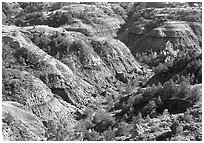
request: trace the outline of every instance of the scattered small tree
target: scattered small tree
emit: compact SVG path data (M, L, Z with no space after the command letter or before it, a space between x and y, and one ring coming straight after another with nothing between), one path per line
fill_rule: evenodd
M181 133L183 130L183 129L178 120L174 120L171 126L170 127L171 131L173 135L177 135Z

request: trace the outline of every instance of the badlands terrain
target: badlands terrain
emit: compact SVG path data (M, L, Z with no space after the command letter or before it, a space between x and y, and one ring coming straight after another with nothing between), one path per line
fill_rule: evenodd
M191 2L187 3L141 2L91 2L87 3L47 2L2 2L2 13L2 139L10 141L202 141L202 3Z

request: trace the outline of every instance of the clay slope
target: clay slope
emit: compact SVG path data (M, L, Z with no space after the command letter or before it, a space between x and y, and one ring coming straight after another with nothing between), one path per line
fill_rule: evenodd
M38 78L43 79L51 89L59 88L64 88L73 89L74 93L75 93L70 99L72 103L75 104L76 99L78 102L79 103L83 105L84 104L80 102L85 102L84 99L86 95L94 92L91 85L87 83L73 73L73 72L69 67L62 63L58 60L49 55L45 52L32 43L28 38L24 37L24 34L19 31L17 27L17 29L13 29L8 27L4 27L3 29L2 40L3 38L3 43L11 48L13 52L11 53L12 59L9 61L5 61L4 60L3 65L5 64L6 67L16 68L16 69L20 68L18 66L23 66L26 70L30 72ZM10 54L6 53L10 51L5 47L5 56ZM15 64L12 63L12 60L15 60ZM80 88L80 86L82 86L85 88ZM5 29L9 30L10 31L3 30ZM78 98L83 98L81 99L77 99ZM17 67L13 67L13 66L17 66Z
M171 79L176 80L178 79L178 76L193 74L195 79L193 79L191 84L193 84L198 83L198 84L202 83L202 54L200 53L192 54L194 53L185 53L189 58L183 58L182 60L177 57L178 62L177 64L176 59L173 63L172 66L167 68L167 70L164 70L160 72L154 74L149 80L146 84L147 85L157 84L158 82L163 83ZM191 56L191 57L189 56L190 54Z
M33 3L29 5L28 3L4 3L4 24L2 28L3 88L3 136L4 140L70 140L70 138L63 137L59 139L51 134L61 134L65 128L67 132L73 131L73 127L77 124L77 120L81 119L82 110L87 106L93 107L97 109L102 107L98 105L103 103L107 104L107 97L114 93L115 98L119 97L120 88L125 86L134 80L139 80L138 75L141 75L140 65L136 62L129 49L120 41L112 38L116 36L116 32L120 25L124 23L125 17L124 10L121 4L98 3L94 4L69 4L61 6L48 12L29 9L29 6L33 7L48 6L50 10L52 3ZM15 12L11 11L15 6ZM27 135L23 132L28 130ZM24 112L23 117L19 116ZM12 24L19 25L14 27ZM32 118L25 118L27 116Z
M58 96L53 94L49 88L41 81L37 78L33 77L32 75L25 71L16 70L9 68L3 68L3 89L2 93L3 95L2 100L3 98L2 104L3 104L2 108L3 118L3 140L14 140L12 141L20 140L47 140L46 135L47 131L46 130L48 123L55 123L58 121L63 121L70 126L70 131L76 123L76 118L74 114L81 111L74 106L64 101Z
M145 3L78 3L66 3L62 2L50 3L45 2L33 3L3 3L2 50L2 110L3 140L15 141L22 140L30 141L93 140L169 140L180 136L172 128L175 120L182 121L184 117L180 118L177 114L183 114L189 107L191 112L199 101L199 107L195 111L195 115L191 116L193 122L198 122L196 132L192 133L190 128L183 129L185 135L188 130L188 140L200 140L201 120L201 82L202 76L201 53L196 51L201 50L202 42L201 21L187 21L188 17L184 17L184 19L158 20L159 15L169 10L165 8L166 3L162 3L158 6L153 3L149 3L148 8L144 7ZM198 56L190 62L188 61L191 56L186 56L186 63L182 54L180 60L166 69L162 67L155 70L159 73L152 76L154 71L142 66L135 60L134 55L139 52L158 51L162 54L166 54L163 49L173 53L179 50L193 49ZM174 84L173 80L167 83L169 79L176 78L176 74L181 75L195 72L192 83L196 86L179 83ZM147 57L144 53L144 58L149 58L151 63L157 60L157 52L155 57ZM161 115L165 108L169 110L168 117ZM117 34L121 41L116 38ZM144 87L148 84L153 86ZM184 128L185 123L181 122ZM171 58L176 61L176 57ZM157 125L152 124L155 121Z
M111 86L115 82L119 81L123 83L127 83L129 79L133 78L134 74L140 74L141 72L140 65L136 62L134 58L130 53L129 49L121 42L117 40L109 38L100 38L96 37L94 38L88 37L78 32L73 32L65 31L61 28L52 28L45 26L36 26L34 30L30 27L24 28L29 31L28 37L31 37L32 41L38 46L49 54L61 61L65 64L76 74L84 79L92 85L99 85L100 87ZM123 74L121 78L121 80L118 76L118 74ZM57 43L52 43L54 39ZM38 36L42 36L39 39Z
M19 102L22 107L21 112L27 112L37 120L35 121L42 129L37 126L32 127L32 120L26 118L26 122L21 118L18 117L18 113L13 112L13 110L18 110L16 106L13 106L12 109L3 108L3 112L5 112L13 119L7 118L7 114L2 118L6 118L4 122L5 128L3 136L4 140L46 140L45 129L48 123L65 122L71 128L75 125L76 121L75 113L80 112L79 108L81 108L91 100L91 93L94 93L94 88L88 83L77 76L64 64L50 56L32 43L28 38L24 37L24 34L16 29L6 27L3 31L2 37L3 43L3 67L5 67L3 70L3 101L7 106L7 101ZM56 89L63 93L61 97L53 93L52 89ZM20 133L21 130L32 130L26 134ZM47 80L48 85L45 85L39 78ZM43 128L42 123L44 123ZM11 136L10 134L15 134Z
M70 24L66 24L61 27L65 28L68 31L75 31L80 32L86 35L87 36L96 36L101 37L99 36L117 37L116 33L117 31L120 27L125 22L123 18L116 14L115 13L113 9L114 5L106 4L106 6L98 4L99 5L74 4L76 5L74 5L66 6L57 11L53 12L53 14L57 12L69 13L70 11L75 15L74 19L74 23ZM83 15L83 16L80 15L84 14Z
M47 25L51 27L64 27L68 31L75 31L80 32L87 36L94 36L117 37L116 33L117 31L125 21L127 17L128 10L132 7L133 3L85 3L87 4L79 3L49 3L43 2L45 3L4 3L4 7L3 11L6 16L3 22L10 24L8 21L12 21L15 25L19 26L38 25ZM15 13L11 10L13 9L16 11ZM9 20L15 18L13 21ZM15 9L13 8L15 5Z
M161 26L154 29L139 39L132 43L130 48L133 53L133 54L137 52L145 52L151 50L156 51L160 51L165 50L168 41L173 47L173 50L177 50L194 49L201 50L202 41L201 41L200 37L196 36L198 35L194 33L193 29L191 29L190 25L194 25L193 23L190 24L186 22L180 21L169 21L171 22L166 22ZM200 31L202 30L201 25L198 26L199 25L195 23L195 24L198 27L196 28L199 32Z
M126 44L130 48L133 55L137 52L141 52L139 53L150 51L150 50L158 52L165 49L169 43L173 48L174 51L179 50L196 49L194 50L200 51L202 44L202 39L201 41L202 33L202 12L201 8L197 7L190 7L184 4L180 6L176 7L171 4L164 4L167 8L161 7L162 8L149 7L145 8L145 7L140 8L140 10L132 13L127 21L123 26L118 33L118 38ZM138 9L139 5L135 8Z
M12 111L3 109L8 114L12 116L12 121L5 119L4 125L5 125L3 138L6 140L47 140L46 136L44 132L48 122L61 122L63 120L71 129L75 124L84 107L88 105L97 107L97 104L103 102L107 102L105 98L99 94L108 88L115 93L114 96L118 97L118 88L128 83L134 79L139 79L136 75L140 75L141 73L140 65L136 62L130 51L123 43L118 40L105 38L95 38L87 37L81 33L77 32L67 32L60 28L52 28L47 26L25 27L24 28L13 26L3 26L2 36L3 48L3 103L7 105L19 103L22 107L21 112L25 112L37 119L35 122L43 129L39 130L37 126L32 127L31 120L27 119L25 124L23 119L17 117L19 116ZM24 136L18 135L21 137L9 136L13 132L19 132L24 129L24 125L28 130L33 127L33 131ZM19 130L16 129L16 125L23 126ZM12 105L12 109L16 110L17 107ZM13 133L17 135L20 133ZM11 103L7 101L13 101ZM4 118L7 118L6 114Z
M10 101L6 101L2 103L2 126L3 132L2 130L3 138L6 141L25 140L42 140L44 139L45 129L42 122L33 114L30 112L23 109L22 110L22 106L18 103Z

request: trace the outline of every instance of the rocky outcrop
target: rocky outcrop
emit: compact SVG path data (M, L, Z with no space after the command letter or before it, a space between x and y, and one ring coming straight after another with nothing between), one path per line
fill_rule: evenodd
M60 28L53 28L45 26L36 26L34 30L30 27L25 27L23 30L29 32L28 37L34 37L36 38L31 38L34 44L35 44L49 54L58 59L71 69L73 73L83 79L90 84L94 86L96 85L104 88L118 82L117 74L123 74L122 77L127 78L126 81L136 77L136 75L141 73L140 65L136 62L134 58L130 53L129 49L121 42L118 40L106 38L96 38L87 37L82 34L78 32L67 32ZM56 89L60 88L57 84L52 86L52 82L48 80L50 78L41 75L41 79L51 88ZM52 40L57 40L56 44L54 45ZM38 39L38 35L43 39ZM121 83L124 80L119 80ZM47 42L47 45L43 44Z
M22 12L23 10L17 2L9 2L5 3L5 2L1 5L3 5L3 10L2 8L3 12L3 15L6 16L5 19L7 16L11 16L13 18Z
M116 32L125 21L120 16L120 15L115 14L115 13L112 8L113 6L109 4L106 4L106 9L103 4L102 6L99 2L99 4L93 5L82 4L78 4L67 6L65 6L59 10L57 11L61 11L64 13L70 12L71 11L75 17L74 16L75 21L73 24L61 26L64 28L68 31L75 31L80 32L87 36L93 36L102 37L100 36L107 37L117 37ZM83 14L85 16L79 16Z
M46 83L49 88L66 88L70 90L68 91L73 91L73 93L68 95L72 96L70 99L74 100L74 103L83 105L86 101L84 100L87 96L88 94L90 95L94 90L91 85L86 82L74 74L73 74L72 70L69 69L69 67L62 63L46 53L42 50L41 50L36 46L27 38L25 38L21 32L17 30L9 33L4 33L2 38L4 43L8 45L11 45L14 50L15 50L13 54L14 55L18 54L17 55L17 59L22 58L23 60L23 64L29 66L23 66L29 71L36 77L41 79ZM16 59L16 57L13 57L13 59ZM80 88L83 86L85 88Z
M53 28L46 26L26 27L22 28L13 26L3 26L2 36L3 48L3 102L11 101L22 106L24 110L38 119L37 122L45 128L48 121L59 121L64 120L70 126L70 130L76 123L77 113L81 113L81 109L88 105L96 104L101 102L101 97L103 101L105 97L98 95L108 88L111 89L115 92L114 96L118 96L118 87L122 85L123 86L133 79L137 79L141 72L140 66L135 60L126 46L118 40L107 38L93 38L84 36L82 33L76 32L67 32L62 29L64 28ZM14 137L9 138L7 134L12 134L13 127L10 124L5 126L9 128L5 133L4 140L43 140L45 136L41 134L44 134L44 129L41 131L33 127L35 136L31 138L21 136L20 138ZM47 47L40 45L36 39L40 34L48 38L52 38L56 33L62 36L55 41L60 39L62 43L59 47L51 43L47 43ZM54 49L49 51L49 47ZM40 135L36 134L35 132L41 133ZM31 120L26 123L30 124ZM45 39L41 39L46 43ZM49 40L54 42L54 39Z
M189 23L181 21L168 21L170 22L166 22L160 26L144 34L143 35L142 31L145 31L144 27L137 27L135 33L132 33L133 30L130 30L127 35L129 40L128 41L123 39L129 43L126 44L130 45L131 53L132 51L133 55L137 52L146 52L151 50L154 51L158 52L166 49L167 42L171 43L173 50L176 50L195 49L199 51L201 50L201 40L200 36L196 33L200 33L199 31L201 31L201 25L200 27L198 23ZM194 28L192 30L191 26L192 27ZM126 38L126 36L123 37Z
M3 70L3 78L4 76L3 85L3 95L2 99L5 104L5 109L3 104L3 112L5 112L5 118L10 118L15 119L11 124L6 121L8 119L5 119L5 128L8 128L8 130L5 130L5 134L4 139L7 140L45 140L45 129L47 126L43 124L43 122L47 123L49 121L56 122L63 119L70 127L74 126L76 122L75 115L76 112L80 112L80 109L79 109L67 102L58 96L53 94L49 88L41 81L25 71L21 71L7 68ZM20 136L18 132L25 130L25 128L30 132L26 133L24 137L24 133L20 134ZM27 117L30 116L37 119L35 122L40 125L33 125L34 123L33 119ZM12 131L14 135L9 137L8 134L12 134ZM10 115L12 117L6 117ZM39 126L42 128L40 130Z
M35 116L32 112L28 111L26 111L22 105L18 103L10 101L3 101L2 106L2 128L3 140L6 141L10 141L23 140L25 141L34 140L36 141L45 140L45 128L43 124L38 117Z
M137 52L147 52L150 50L158 52L164 50L165 50L168 40L172 45L175 51L177 50L195 49L200 51L202 44L201 36L202 26L201 27L202 19L202 11L199 5L197 8L189 7L187 3L180 4L180 8L176 8L177 3L140 3L135 6L138 11L133 11L129 16L126 22L118 32L118 38L123 42L130 48L133 55Z
M116 37L116 33L117 31L125 21L127 17L127 13L125 9L119 3L111 4L110 3L82 4L77 3L73 4L70 3L65 5L58 9L53 11L53 10L45 12L41 12L40 10L36 11L35 8L34 8L30 11L29 11L29 7L36 7L36 9L41 8L41 10L45 7L51 7L47 9L53 9L52 4L46 3L45 3L38 4L30 4L26 5L20 4L25 10L26 11L31 12L27 14L25 13L21 13L15 17L19 18L14 23L19 26L38 25L47 25L51 27L62 27L68 31L73 31L80 32L87 36L91 36ZM10 17L9 12L11 11L7 11L8 14ZM131 8L131 4L129 4L130 6Z
M75 113L81 111L76 107L82 108L86 104L91 102L89 97L92 95L87 92L91 93L95 91L92 86L77 76L64 64L50 56L42 50L36 46L27 38L19 31L15 27L12 29L3 30L2 40L5 45L3 47L4 54L3 63L4 68L3 71L3 102L10 101L14 101L19 103L23 108L27 112L38 119L36 122L40 125L32 127L32 120L27 120L26 123L22 123L23 119L20 118L11 125L5 123L5 133L4 140L42 140L46 137L40 134L44 134L45 127L41 129L37 126L43 127L42 122L47 122L51 120L53 122L60 120L64 120L70 127L74 126L76 122L76 118ZM53 94L55 88L67 90L68 92L65 97L59 98L60 96ZM21 130L25 130L25 128L33 128L33 132L28 132L28 136L25 137L19 133ZM39 79L46 79L47 86ZM13 136L9 136L13 131L18 132ZM13 111L9 111L12 117L17 115L13 115ZM15 106L11 109L17 110ZM67 99L65 102L62 98Z
M162 72L156 73L145 83L145 86L159 83L159 82L162 83L162 84L171 79L176 80L177 80L178 76L186 75L190 74L194 74L196 79L197 83L202 83L202 64L201 66L202 60L202 54L198 52L199 53L190 53L190 54L192 57L187 60L186 59L181 62L178 64L177 65L175 61L173 66L168 68L167 70ZM186 54L187 56L187 53ZM189 53L188 54L189 56Z
M149 78L145 76L146 70L134 58L133 54L137 52L146 52L150 50L159 51L170 47L169 51L192 48L200 50L202 45L201 36L202 38L201 25L199 22L185 22L178 19L169 21L161 20L154 23L155 18L161 17L160 12L167 10L163 7L168 3L158 5L154 3L148 5L141 3L85 3L22 3L3 3L3 20L2 35L2 110L3 140L24 141L63 140L145 140L146 136L151 140L162 140L166 138L167 134L172 132L170 127L173 119L165 115L164 119L157 115L157 103L161 111L167 108L171 113L185 112L187 107L192 107L191 102L200 102L200 96L201 86L194 86L189 92L195 93L195 96L190 96L187 98L171 98L166 95L153 98L152 95L156 92L148 93L152 96L147 96L145 91L139 87L143 81ZM200 108L193 110L196 117L195 120L200 119ZM131 23L125 24L128 15L132 18ZM139 117L138 111L144 117L148 116L145 121ZM154 17L153 15L156 10L158 15ZM135 17L142 17L136 22ZM153 125L156 121L159 126ZM122 41L116 39L117 35ZM124 133L119 133L121 128ZM124 23L123 29L119 30ZM147 11L142 9L147 7ZM199 76L201 71L199 66ZM150 126L155 126L152 130ZM151 7L155 7L154 11Z

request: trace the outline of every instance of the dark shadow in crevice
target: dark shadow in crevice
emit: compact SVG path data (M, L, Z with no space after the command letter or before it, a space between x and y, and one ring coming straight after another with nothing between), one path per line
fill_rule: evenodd
M69 94L69 92L65 90L67 89L57 88L52 88L51 91L52 89L52 93L57 94L59 96L65 101L73 105L75 104L73 102L72 99L70 99Z
M161 101L164 102L159 106L157 108L157 112L159 113L163 113L164 109L168 109L169 113L173 114L184 113L186 110L188 108L193 104L189 101L181 99L169 99Z

